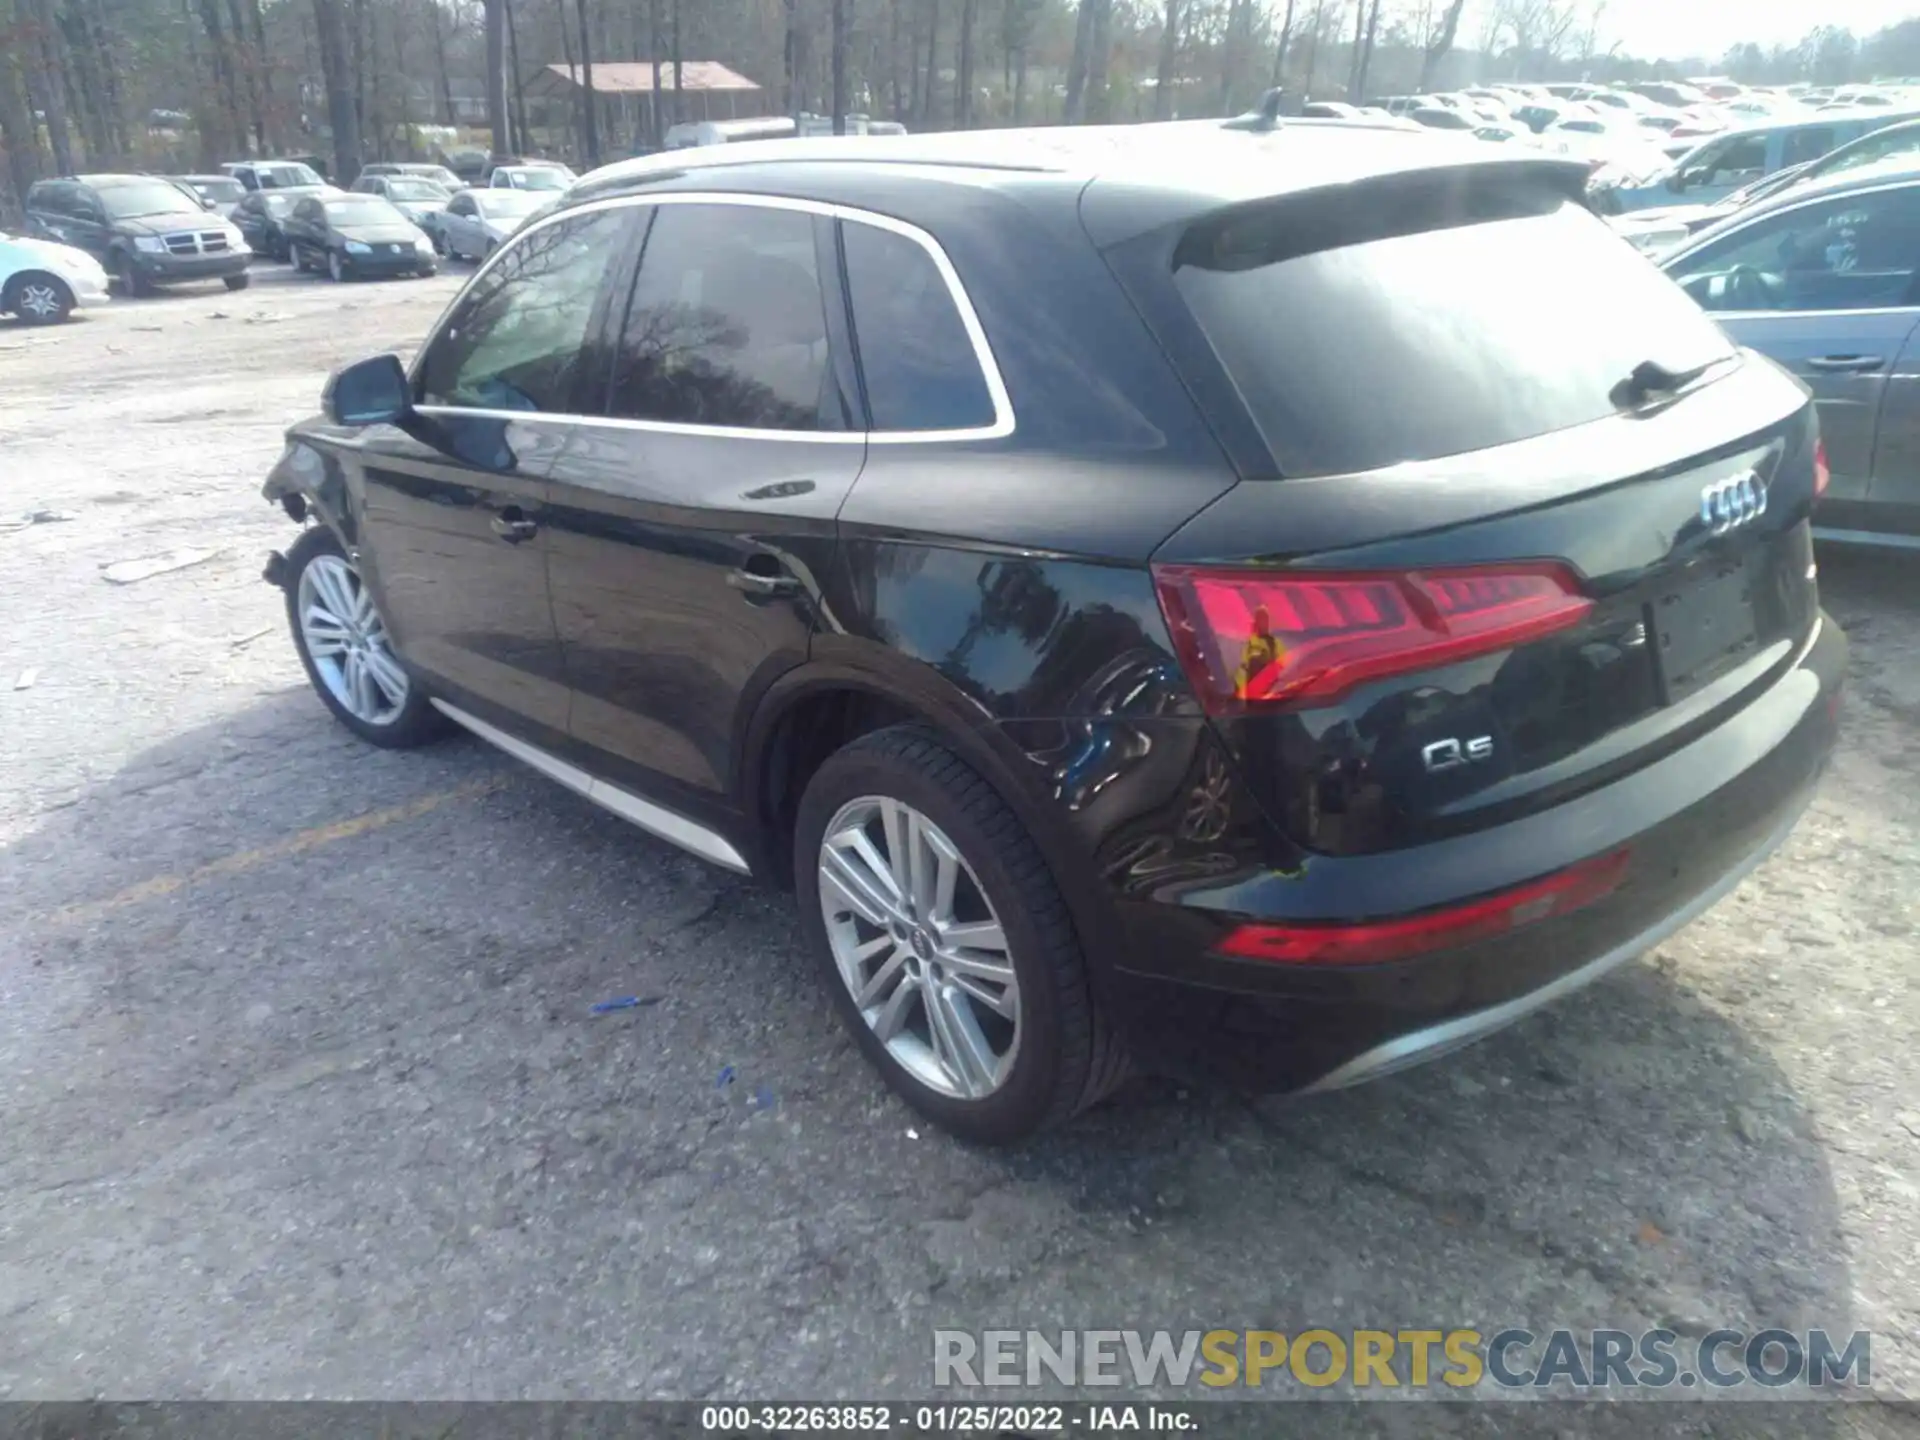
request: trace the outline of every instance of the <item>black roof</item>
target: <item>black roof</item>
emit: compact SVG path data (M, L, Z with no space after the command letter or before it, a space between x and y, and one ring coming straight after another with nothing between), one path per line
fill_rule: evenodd
M564 205L656 188L710 187L723 178L729 188L829 201L896 190L903 200L925 185L1019 192L1028 201L1047 196L1079 205L1091 231L1102 243L1236 203L1440 168L1531 170L1553 184L1576 190L1587 174L1585 165L1458 136L1333 121L1290 119L1269 129L1207 121L961 132L899 136L787 138L668 151L606 165L584 177L568 190Z

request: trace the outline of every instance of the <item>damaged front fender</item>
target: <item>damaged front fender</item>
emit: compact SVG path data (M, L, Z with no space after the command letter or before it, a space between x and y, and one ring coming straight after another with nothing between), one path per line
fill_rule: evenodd
M262 489L263 498L279 504L295 522L304 522L311 518L330 527L350 554L358 541L344 470L338 459L297 429L288 433L282 455L272 468Z

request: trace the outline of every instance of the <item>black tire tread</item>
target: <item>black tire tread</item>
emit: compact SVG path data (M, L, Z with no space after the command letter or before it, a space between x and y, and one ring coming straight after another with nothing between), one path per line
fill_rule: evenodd
M1058 1070L1050 1103L1036 1130L1057 1128L1112 1093L1131 1073L1127 1055L1111 1025L1102 1017L1090 992L1078 934L1050 866L1023 824L993 786L926 724L907 723L872 732L846 745L836 756L867 756L908 766L938 786L988 839L1018 892L1015 898L1031 918L1041 937L1041 959L1053 977L1058 1011L1060 1049Z

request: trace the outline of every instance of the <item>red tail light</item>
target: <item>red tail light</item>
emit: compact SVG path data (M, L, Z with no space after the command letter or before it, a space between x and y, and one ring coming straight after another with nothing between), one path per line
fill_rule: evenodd
M1628 863L1629 851L1624 849L1577 864L1527 885L1466 904L1389 921L1344 925L1246 924L1233 931L1218 948L1222 954L1275 963L1332 965L1384 963L1503 935L1531 924L1571 913L1616 891Z
M1210 714L1235 713L1256 707L1327 704L1359 685L1519 645L1577 624L1593 607L1569 571L1557 563L1419 572L1355 574L1155 567L1156 589L1184 668Z
M1814 484L1816 499L1823 497L1829 487L1831 476L1824 439L1816 440L1814 455Z

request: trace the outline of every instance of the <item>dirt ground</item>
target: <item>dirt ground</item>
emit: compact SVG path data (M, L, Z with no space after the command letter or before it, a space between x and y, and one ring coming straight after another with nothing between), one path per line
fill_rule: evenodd
M1920 1394L1920 580L1912 563L1826 552L1821 585L1856 647L1841 754L1789 846L1732 897L1657 952L1576 998L1435 1067L1323 1099L1252 1101L1144 1081L1065 1133L1014 1153L979 1153L932 1134L889 1096L840 1031L797 946L789 903L661 845L470 740L393 755L356 743L306 689L261 561L295 529L257 494L286 424L312 409L331 365L416 341L463 277L338 287L272 270L241 295L203 289L109 307L53 332L0 325L0 1397L864 1397L929 1391L933 1327L1621 1327L1872 1330L1875 1395ZM191 567L116 586L102 567L183 549L216 552ZM1890 1433L1899 1409L1867 1403L1831 1419L1832 1433ZM659 1004L596 1018L593 1002L633 993Z

